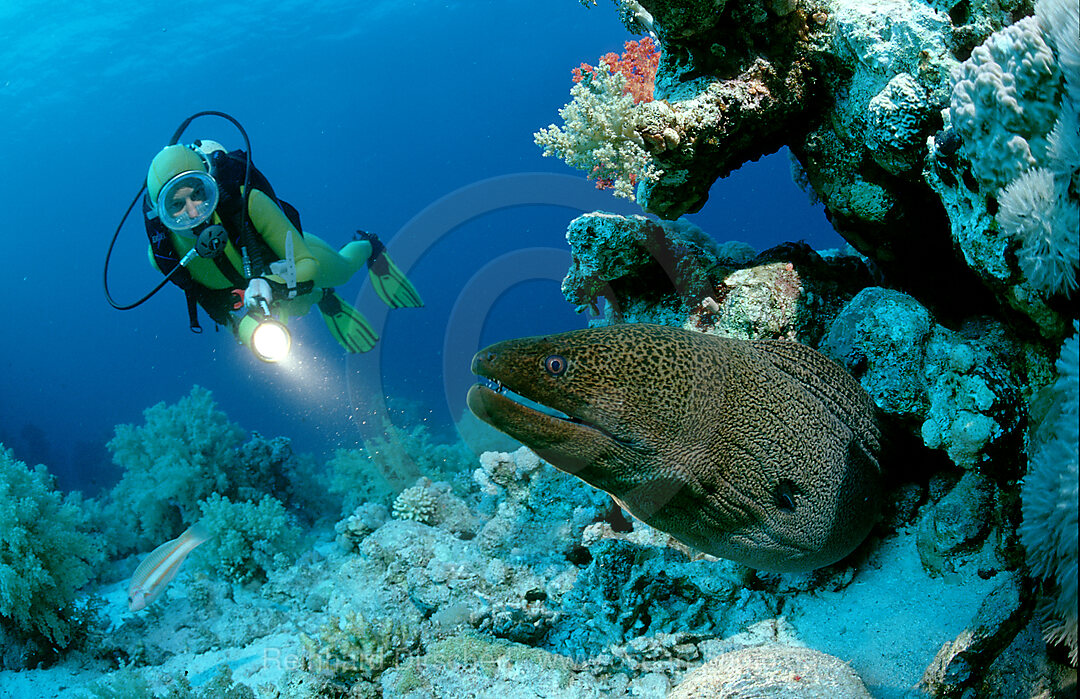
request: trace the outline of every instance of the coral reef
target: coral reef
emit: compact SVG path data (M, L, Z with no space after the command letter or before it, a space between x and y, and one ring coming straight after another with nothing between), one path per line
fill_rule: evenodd
M477 509L487 520L477 534L478 544L486 554L501 557L510 562L528 562L542 564L571 557L580 545L581 534L588 525L604 516L611 506L609 497L576 479L550 468L531 451L522 447L512 453L487 452L480 457L480 466L473 474L482 495Z
M243 584L253 581L266 581L269 571L289 566L298 555L301 533L282 503L268 494L257 503L244 501L232 502L226 497L215 493L199 503L202 516L201 521L208 530L215 534L213 543L198 550L194 558L222 578Z
M578 576L573 588L563 600L564 611L560 622L548 636L547 646L560 654L581 660L595 655L611 643L625 643L662 634L685 633L701 637L720 636L734 614L755 621L772 618L773 611L763 597L742 590L743 579L736 566L718 565L711 569L687 560L684 553L673 549L649 547L606 537L589 548L592 560Z
M1029 445L1030 466L1021 491L1023 520L1018 531L1027 552L1027 559L1033 574L1045 580L1053 594L1044 609L1048 638L1067 644L1073 664L1077 663L1078 643L1077 633L1078 527L1078 454L1080 447L1078 412L1080 401L1080 338L1075 334L1063 344L1057 363L1058 376L1040 398L1045 403L1044 412ZM1080 331L1080 324L1074 322L1074 331Z
M573 261L562 283L563 296L580 311L589 310L599 316L598 299L606 300L605 317L593 319L592 324L618 322L658 322L745 339L787 337L815 344L827 328L827 320L864 285L871 282L870 272L856 255L835 254L826 258L800 244L789 244L758 254L744 245L718 245L697 227L684 221L658 222L640 216L626 217L595 211L572 220L566 233Z
M907 420L919 420L922 443L932 449L943 449L956 465L967 468L985 464L995 454L1016 443L1022 419L1018 397L1028 394L1031 381L1045 381L1047 366L1036 354L1026 361L1027 347L1010 336L1003 327L984 318L973 322L957 333L934 323L930 312L909 295L877 287L866 287L838 314L822 344L823 351L847 367L873 396L877 405L891 415ZM995 467L1006 473L1015 472L1017 464L1002 460Z
M390 506L397 495L421 476L451 483L459 491L469 479L475 455L461 442L446 444L434 441L427 427L419 424L407 430L385 421L383 437L376 436L366 441L361 449L338 449L326 466L327 491L342 498L341 514L351 512L364 501L375 501Z
M371 533L385 523L389 516L389 512L386 507L377 503L367 502L356 507L353 512L340 521L335 526L335 531L338 535L337 540L344 548L354 549Z
M144 425L119 424L108 446L117 465L124 469L120 481L104 498L101 526L118 552L147 551L175 536L200 517L200 502L215 494L235 501L257 502L265 495L303 507L312 518L320 511L305 494L313 491L303 473L310 470L293 454L287 439L267 440L256 432L245 441L246 433L219 410L210 391L196 386L173 406L162 402L144 411Z
M1054 666L1031 664L1030 600L1015 573L994 573L1009 565L999 523L1008 507L993 479L972 468L962 478L930 483L926 506L899 507L877 534L884 541L847 562L803 576L762 575L733 563L702 557L657 531L626 519L606 495L551 467L524 448L512 453L484 453L465 484L420 478L403 491L395 518L381 493L374 493L337 524L338 546L324 529L298 540L295 520L283 505L267 494L257 503L214 494L198 502L207 526L220 533L192 555L201 558L172 585L166 598L136 615L109 610L110 621L91 616L99 635L85 655L86 671L103 677L90 691L98 696L251 696L284 698L322 696L445 696L497 692L516 697L524 686L558 696L665 697L701 666L716 668L742 656L786 658L802 643L848 659L876 696L900 696L878 690L924 682L942 690L1007 686L1021 666L1030 682L1049 686L1066 680ZM831 619L843 605L868 606L871 618L920 618L918 628L874 624L872 640ZM881 679L881 633L889 637L887 668L898 663L895 677ZM124 604L124 582L100 589L110 607ZM851 670L826 663L803 669L808 679L832 666L854 688ZM953 611L929 619L922 612L931 599ZM463 445L428 443L435 453L456 453ZM920 526L904 526L916 508ZM939 578L927 578L924 567L937 569ZM1000 513L987 526L985 510ZM991 595L1007 579L1014 586Z
M0 667L18 669L51 658L86 635L85 625L93 621L87 601L77 599L76 591L93 579L104 556L103 538L92 529L92 520L81 498L76 495L63 495L56 490L52 478L42 465L31 469L0 444L0 564L0 640L4 641Z
M634 165L660 174L640 182L638 197L644 209L670 220L702 208L712 183L744 163L788 145L805 179L838 231L888 275L891 283L918 297L932 310L963 314L1001 302L1038 322L1052 338L1065 332L1053 296L1070 293L1076 284L1077 119L1074 92L1075 41L1068 4L1052 0L1039 3L1037 15L1003 28L1003 17L1021 17L1025 6L1018 2L941 7L923 0L732 2L707 5L667 0L641 2L662 49L653 99L626 113L621 133L608 144L642 141L650 161ZM569 141L561 154L571 162L585 151ZM1058 22L1039 18L1057 12ZM1017 179L1031 168L1044 171Z
M640 4L662 49L653 99L631 118L659 176L637 187L642 209L670 220L702 208L711 183L745 162L786 144L802 180L855 251L817 255L789 245L761 254L732 254L685 225L595 212L571 221L567 235L573 258L562 288L568 301L592 313L591 324L651 321L735 337L788 337L818 347L848 368L873 397L891 429L897 458L919 462L892 495L895 526L913 525L922 574L956 580L979 570L986 579L1014 579L1024 559L1043 583L1041 613L1050 642L1063 642L1076 663L1076 442L1075 386L1075 339L1065 342L1054 378L1054 360L1077 315L1072 305L1080 262L1080 119L1080 45L1076 2L1053 0L1015 2L954 4L915 0L690 3L683 0L645 0ZM932 695L959 696L1002 674L996 662L1016 662L1008 651L1029 625L1034 590L1021 584L1009 623L958 637L927 672L923 685Z
M104 676L95 696L459 696L662 697L721 691L734 674L757 687L875 697L1051 696L1075 691L1077 634L1078 334L1075 305L1080 154L1080 44L1074 0L811 0L615 0L619 22L652 36L658 56L642 41L581 70L560 125L540 131L541 146L665 220L594 212L574 219L566 234L572 257L562 293L594 326L640 320L743 339L788 338L816 347L847 369L873 397L889 437L884 515L862 546L841 562L803 574L767 574L700 554L627 517L608 496L549 466L527 449L469 450L492 441L461 422L470 442L440 443L425 427L391 427L359 449L339 450L320 474L283 440L244 434L198 386L176 404L148 408L142 425L120 425L109 447L124 478L99 504L56 494L46 473L0 453L0 630L7 667L33 665L65 648L81 677ZM795 242L760 252L738 242L720 243L677 216L701 209L716 178L783 146L789 147L803 181L851 247L817 252ZM122 577L134 567L124 554L149 550L203 516L216 532L158 604L128 614ZM115 561L93 593L78 592L102 563L104 549Z
M667 696L671 699L688 699L705 695L723 696L730 693L764 696L782 696L794 699L833 696L855 699L870 699L871 695L856 673L845 663L839 659L812 649L776 645L754 647L726 653L695 670Z
M573 167L586 171L597 183L598 188L612 188L617 196L633 199L637 183L656 180L661 175L647 154L642 137L634 128L643 108L636 103L635 88L639 93L642 89L629 81L624 73L602 58L598 67L579 69L579 80L571 90L572 101L559 111L565 126L551 125L535 133L535 142L544 149L544 155L557 155Z

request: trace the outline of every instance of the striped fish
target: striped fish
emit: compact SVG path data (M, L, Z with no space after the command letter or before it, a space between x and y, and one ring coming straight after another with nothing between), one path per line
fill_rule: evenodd
M159 546L145 558L134 572L129 587L129 607L131 611L139 611L155 601L177 574L181 565L191 551L211 537L210 533L202 522L198 522L187 529L178 537Z

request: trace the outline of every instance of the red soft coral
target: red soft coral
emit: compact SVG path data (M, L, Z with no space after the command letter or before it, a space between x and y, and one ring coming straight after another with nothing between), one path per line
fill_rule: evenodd
M625 43L625 50L621 57L613 52L606 54L600 58L600 62L607 65L610 71L622 73L626 79L625 91L634 98L635 103L652 101L656 73L658 68L660 54L651 38L645 37L638 41L632 40ZM588 64L582 63L580 67L573 70L573 82L579 82L588 74L598 69Z

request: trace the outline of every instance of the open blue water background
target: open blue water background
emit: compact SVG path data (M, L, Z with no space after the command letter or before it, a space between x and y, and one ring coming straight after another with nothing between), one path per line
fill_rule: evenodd
M393 420L428 419L436 429L450 425L462 404L471 352L498 339L582 327L586 321L562 299L558 283L569 260L564 237L567 222L586 209L636 213L638 207L600 191L557 159L543 157L531 134L557 119L557 109L569 99L570 68L621 48L629 38L609 3L586 11L577 0L495 0L391 2L252 0L244 2L0 1L0 208L0 298L4 308L0 353L0 439L24 461L49 465L63 487L96 490L117 477L105 446L117 423L142 422L142 410L162 400L172 404L197 384L210 389L228 416L247 430L292 437L296 449L324 457L337 447L355 447L389 404ZM291 324L297 346L287 367L260 364L202 315L203 335L189 332L183 294L171 285L135 311L112 310L101 293L104 252L120 218L145 176L147 164L186 116L207 109L227 111L241 121L251 137L254 160L282 197L300 208L306 229L340 245L359 227L379 234L425 297L426 307L387 312L360 274L342 291L382 330L378 348L362 357L345 357L314 313ZM791 181L787 154L782 152L750 165L715 185L703 211L689 218L719 240L740 239L762 250L781 241L803 239L819 249L839 243L822 214ZM121 231L110 270L110 289L120 302L137 299L161 279L147 264L143 223L134 215ZM232 148L243 144L224 120L205 118L195 122L183 139L213 138Z

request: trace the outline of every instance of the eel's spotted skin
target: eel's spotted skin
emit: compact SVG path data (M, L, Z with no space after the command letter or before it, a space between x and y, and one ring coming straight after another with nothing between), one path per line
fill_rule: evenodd
M863 540L878 516L880 488L880 439L872 400L851 376L817 351L792 341L738 341L661 325L627 324L504 341L478 352L472 362L473 372L567 416L558 418L522 405L498 390L475 384L468 393L468 405L476 415L530 447L554 466L608 492L634 516L702 551L768 571L803 571L830 564L846 556Z

